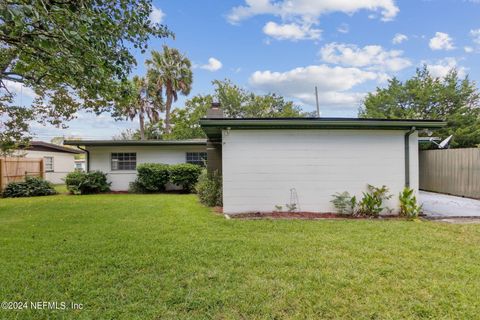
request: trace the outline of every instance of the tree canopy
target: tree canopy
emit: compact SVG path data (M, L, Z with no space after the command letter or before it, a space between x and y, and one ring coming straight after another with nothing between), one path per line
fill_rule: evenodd
M155 87L156 95L161 99L164 93L166 97L164 106L165 114L165 132L170 134L170 115L173 102L177 102L178 94L187 95L190 93L193 80L192 66L190 60L176 49L163 45L163 52L152 50L152 57L146 61L148 68L147 76L151 84Z
M173 35L165 26L153 23L148 19L152 9L151 0L65 0L61 1L47 0L3 0L0 5L0 44L2 48L0 52L0 116L2 120L0 127L0 142L3 148L11 147L13 143L23 137L28 130L28 121L34 119L56 125L60 125L74 117L76 111L83 108L99 112L109 109L116 99L122 98L123 94L121 82L126 80L136 61L130 50L134 48L144 52L150 37L167 37ZM32 107L15 106L13 92L7 89L13 82L32 89L36 96Z
M162 127L162 123L150 123L145 130L145 135L147 139L156 139L160 138L170 140L205 138L204 133L199 124L199 120L205 116L213 101L219 102L224 113L225 117L235 118L258 117L271 117L275 118L288 117L300 117L313 116L309 113L303 112L300 107L278 95L272 94L259 95L248 91L234 84L229 79L223 80L216 80L211 83L214 85L214 93L206 95L198 95L186 100L184 108L176 108L172 111L171 118L171 131L167 134ZM140 133L138 132L122 136L138 139Z
M429 119L444 120L448 123L446 127L435 132L435 134L443 138L453 134L452 147L474 147L480 144L480 96L476 84L467 77L460 79L457 71L453 69L444 77L440 78L434 77L430 74L426 66L417 70L413 77L403 82L396 78L390 79L386 88L377 88L375 92L368 94L364 101L364 105L359 111L359 117L366 118L413 119Z

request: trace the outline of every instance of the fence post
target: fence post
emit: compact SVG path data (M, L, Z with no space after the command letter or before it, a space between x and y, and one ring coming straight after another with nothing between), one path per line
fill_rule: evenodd
M42 158L40 162L40 177L43 179L45 179L45 172L44 163L44 159Z
M4 190L3 189L3 185L4 181L3 176L4 175L3 168L3 159L0 159L0 191Z

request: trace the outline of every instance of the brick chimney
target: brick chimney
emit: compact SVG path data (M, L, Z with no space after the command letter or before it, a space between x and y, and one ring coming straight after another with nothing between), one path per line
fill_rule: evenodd
M207 110L206 118L223 118L224 116L223 111L219 102L213 102L212 101L211 108Z

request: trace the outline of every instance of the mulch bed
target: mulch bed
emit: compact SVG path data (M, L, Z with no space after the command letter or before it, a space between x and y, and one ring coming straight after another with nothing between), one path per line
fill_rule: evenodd
M370 217L358 216L345 215L334 213L327 213L305 212L252 212L248 213L245 213L230 215L227 217L234 219L301 219L305 220L326 219L348 219L352 220L379 219L397 219L400 217L397 215L383 215L377 218ZM219 212L218 208L215 208L215 212Z

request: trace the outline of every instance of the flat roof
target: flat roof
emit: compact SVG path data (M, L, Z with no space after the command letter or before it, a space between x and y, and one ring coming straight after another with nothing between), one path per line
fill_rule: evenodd
M191 140L65 140L64 143L66 145L89 146L169 146L202 145L206 145L206 139L193 139Z
M363 129L386 130L407 130L413 127L417 129L435 129L444 127L446 122L439 120L398 119L378 119L356 118L204 118L200 120L200 125L209 138L221 138L221 130L226 128L250 130L257 129Z

